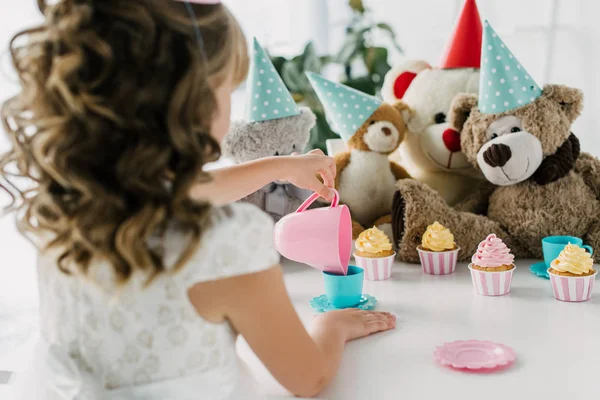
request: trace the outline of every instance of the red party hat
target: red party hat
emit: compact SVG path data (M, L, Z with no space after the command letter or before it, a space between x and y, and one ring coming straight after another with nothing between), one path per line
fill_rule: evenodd
M438 65L441 69L462 68L480 68L481 49L482 41L482 26L476 2L475 0L466 0L456 24L451 40L447 45Z

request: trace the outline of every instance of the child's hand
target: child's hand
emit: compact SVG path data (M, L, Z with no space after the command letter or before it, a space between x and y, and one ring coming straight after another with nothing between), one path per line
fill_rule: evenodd
M314 328L322 333L339 331L345 341L357 339L377 332L386 331L395 328L396 321L396 317L392 314L386 312L366 311L358 309L344 309L331 311L317 316L314 321Z
M321 150L315 149L304 155L293 154L289 157L285 157L286 161L283 173L283 180L288 181L298 187L316 192L324 198L328 200L332 200L334 195L330 188L334 188L336 172L336 165L334 159L325 155ZM316 176L321 176L324 182L321 182Z

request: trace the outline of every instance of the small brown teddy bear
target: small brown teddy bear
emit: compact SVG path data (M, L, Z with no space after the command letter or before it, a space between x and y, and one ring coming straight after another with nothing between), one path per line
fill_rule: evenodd
M410 107L399 101L393 106L382 102L375 98L340 84L329 81L317 74L308 74L310 80L326 110L329 118L347 144L348 151L335 155L337 174L334 186L340 194L340 201L349 207L353 220L353 236L354 240L366 228L377 226L391 236L391 208L397 180L409 177L408 173L400 166L389 160L388 156L398 148L406 133L406 122L410 115Z
M473 191L470 197L454 209L449 207L437 193L423 184L411 180L399 181L392 211L394 238L399 247L399 257L404 261L419 262L416 249L428 224L437 220L452 231L461 250L458 258L464 262L476 251L478 243L490 233L494 233L504 240L518 258L542 258L541 240L546 236L561 235L578 236L595 248L600 250L600 160L580 151L578 139L571 133L571 125L579 115L582 108L583 95L579 90L559 85L546 85L542 91L530 78L519 63L501 69L505 71L517 70L521 74L496 77L504 84L510 79L515 82L528 82L517 87L523 94L512 99L508 97L498 99L500 91L488 77L483 77L480 86L479 104L476 95L462 93L454 99L449 117L452 125L461 132L462 149L473 166L481 170L492 186ZM493 48L509 50L500 42L486 43ZM517 62L511 52L498 57ZM594 255L596 263L600 261L600 252ZM516 89L505 89L512 95ZM498 111L485 114L485 109ZM501 68L492 66L499 73Z

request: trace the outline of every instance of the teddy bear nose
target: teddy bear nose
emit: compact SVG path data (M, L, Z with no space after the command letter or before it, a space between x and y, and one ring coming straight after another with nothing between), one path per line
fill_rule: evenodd
M460 152L461 150L460 133L453 129L449 128L443 132L442 137L444 143L447 149L451 152Z
M384 135L389 136L393 133L392 132L391 129L387 127L384 127L381 129L384 134Z
M504 144L493 144L484 152L483 156L484 160L489 166L494 167L504 167L511 157L512 153L510 147Z

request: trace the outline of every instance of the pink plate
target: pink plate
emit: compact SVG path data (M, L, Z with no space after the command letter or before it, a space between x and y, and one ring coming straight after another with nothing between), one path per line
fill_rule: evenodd
M492 369L501 366L505 366L513 362L516 358L514 351L509 347L504 345L487 341L469 340L467 341L456 341L438 346L434 352L435 359L443 365L447 365L454 368L478 370L481 369Z

